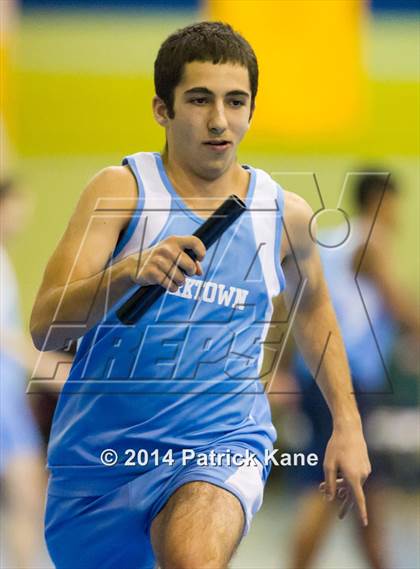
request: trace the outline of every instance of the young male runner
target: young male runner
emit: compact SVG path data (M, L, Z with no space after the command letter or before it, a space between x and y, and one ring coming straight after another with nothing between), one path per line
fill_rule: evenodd
M362 487L370 468L359 415L353 398L346 357L316 251L307 229L313 213L305 202L296 195L283 191L264 171L237 163L236 149L250 126L258 84L258 66L252 47L228 25L216 22L201 22L177 31L162 44L155 63L154 117L167 133L164 154L141 152L125 158L122 166L107 168L95 176L82 195L68 228L49 262L32 312L31 329L35 345L44 350L62 347L68 340L82 337L70 375L57 406L49 449L50 481L46 517L46 540L56 567L152 568L157 560L161 568L225 568L260 505L270 463L266 459L276 438L267 401L258 377L262 361L262 346L272 313L272 298L283 291L290 307L300 278L307 279L295 325L295 336L311 370L318 366L328 333L332 333L318 379L335 421L324 462L329 495L334 496L338 469L345 478L358 505L363 524L367 518ZM233 192L245 201L249 210L208 251L191 233ZM134 326L121 326L114 313L138 285L162 284L168 291ZM293 247L281 237L283 216ZM183 251L191 248L200 260L194 263Z

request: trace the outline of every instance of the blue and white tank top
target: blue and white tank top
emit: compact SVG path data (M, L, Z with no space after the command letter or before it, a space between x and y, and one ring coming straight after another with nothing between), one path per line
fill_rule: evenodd
M250 175L246 200L247 210L207 252L202 264L204 275L187 277L184 285L175 293L166 292L134 326L124 326L116 319L116 310L133 293L132 289L81 339L70 374L59 400L54 418L49 448L48 466L51 472L50 492L61 495L98 495L141 473L149 466L124 468L122 462L126 449L171 450L175 455L185 448L207 449L216 444L238 443L252 450L262 462L265 449L271 449L276 436L263 386L259 377L263 356L263 343L267 333L273 309L272 299L282 291L285 285L280 258L280 247L284 201L283 191L265 171L244 166ZM137 181L139 204L114 252L112 263L150 247L172 235L191 235L204 220L187 207L172 186L166 174L160 154L139 152L124 159ZM111 470L100 462L101 451L108 448L113 448L121 459Z

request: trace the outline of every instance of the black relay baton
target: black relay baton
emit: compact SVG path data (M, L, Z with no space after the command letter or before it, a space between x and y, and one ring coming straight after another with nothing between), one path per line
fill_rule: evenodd
M195 231L193 235L201 240L207 249L233 224L236 219L246 211L246 205L239 197L232 195L227 198L215 212ZM117 315L119 319L123 324L130 325L135 324L149 308L160 296L166 292L165 288L159 285L146 285L139 288L117 311ZM190 249L183 250L192 260L196 260L195 253Z

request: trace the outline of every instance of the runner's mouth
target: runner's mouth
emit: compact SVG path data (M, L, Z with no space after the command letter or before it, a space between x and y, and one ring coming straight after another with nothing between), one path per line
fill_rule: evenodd
M225 140L215 140L211 141L207 141L203 144L216 151L221 151L225 150L233 144L229 141Z

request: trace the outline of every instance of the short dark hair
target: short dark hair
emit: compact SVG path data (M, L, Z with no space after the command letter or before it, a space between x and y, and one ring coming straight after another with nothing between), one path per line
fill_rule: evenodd
M397 193L398 189L394 177L384 169L372 168L365 168L359 171L364 173L359 176L355 185L354 198L359 211L365 209L369 202L376 197L376 199L386 192Z
M239 63L248 69L251 91L251 116L255 106L255 100L258 88L258 62L252 47L244 38L229 25L221 22L202 21L183 28L170 35L161 45L154 66L154 78L156 94L163 100L168 109L169 117L174 118L174 90L181 80L185 64L195 61L218 63Z
M15 192L16 192L16 182L13 178L9 177L8 178L0 179L0 200L2 200L7 197L11 194Z

